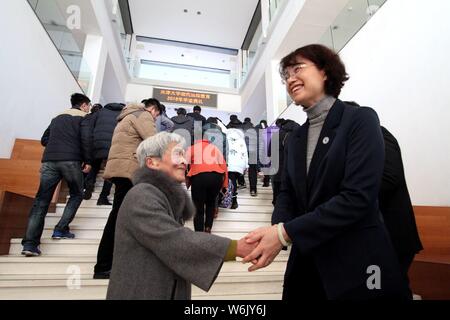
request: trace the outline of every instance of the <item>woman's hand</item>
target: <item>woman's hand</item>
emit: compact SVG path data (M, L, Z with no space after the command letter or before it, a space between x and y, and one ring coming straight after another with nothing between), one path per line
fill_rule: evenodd
M258 246L248 255L244 258L243 262L252 262L253 266L249 267L249 272L254 271L267 266L270 265L282 249L283 247L278 237L278 233L276 224L274 226L262 228L257 229L250 233L245 237L247 244L254 244L259 242Z

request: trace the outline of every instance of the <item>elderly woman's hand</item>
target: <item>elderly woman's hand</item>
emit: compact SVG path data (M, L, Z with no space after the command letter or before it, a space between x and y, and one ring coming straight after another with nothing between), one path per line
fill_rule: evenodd
M251 272L267 266L272 263L275 258L279 253L283 247L278 237L278 233L276 224L274 226L262 228L257 229L250 233L245 237L247 244L255 244L259 242L258 246L247 256L244 258L243 262L252 262L253 264L248 270Z
M241 238L243 239L238 240L236 252L236 256L239 257L243 258L250 254L256 247L258 243L259 242L249 243L247 242L245 238Z

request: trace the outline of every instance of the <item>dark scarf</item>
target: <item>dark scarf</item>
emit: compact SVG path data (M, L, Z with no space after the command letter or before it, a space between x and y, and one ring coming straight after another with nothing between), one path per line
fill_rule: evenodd
M167 198L173 210L176 220L182 223L192 218L196 211L194 206L186 191L182 188L181 184L163 172L145 167L137 170L133 178L133 184L136 185L142 183L151 184L162 192Z

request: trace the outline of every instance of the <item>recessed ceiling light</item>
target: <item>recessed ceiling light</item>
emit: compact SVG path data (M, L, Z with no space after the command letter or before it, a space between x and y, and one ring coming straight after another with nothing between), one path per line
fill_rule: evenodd
M188 9L185 9L183 10L185 14L186 13L188 12Z
M183 54L181 54L181 57L185 57L185 55Z
M197 11L197 15L201 15L203 13L201 11Z

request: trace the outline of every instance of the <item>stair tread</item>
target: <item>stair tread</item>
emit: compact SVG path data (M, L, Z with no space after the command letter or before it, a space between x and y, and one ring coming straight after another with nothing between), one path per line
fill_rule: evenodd
M56 279L53 275L46 279L40 279L28 278L8 280L9 279L0 279L0 288L23 287L49 287L62 286L66 287L69 275L61 275L61 279ZM215 284L228 283L239 283L272 282L283 282L283 273L276 274L260 275L259 274L248 276L239 275L235 276L223 277L219 275L215 281ZM79 278L82 282L82 286L107 286L110 280L99 280L90 278Z
M47 280L66 280L71 274L0 274L0 283L3 281L26 281L30 280L34 281ZM256 278L263 279L270 277L282 277L285 273L281 271L262 271L258 270L257 272L220 272L217 279L229 280L236 277L247 280ZM91 281L100 281L92 278L93 274L81 274L80 279L84 281L88 280Z

